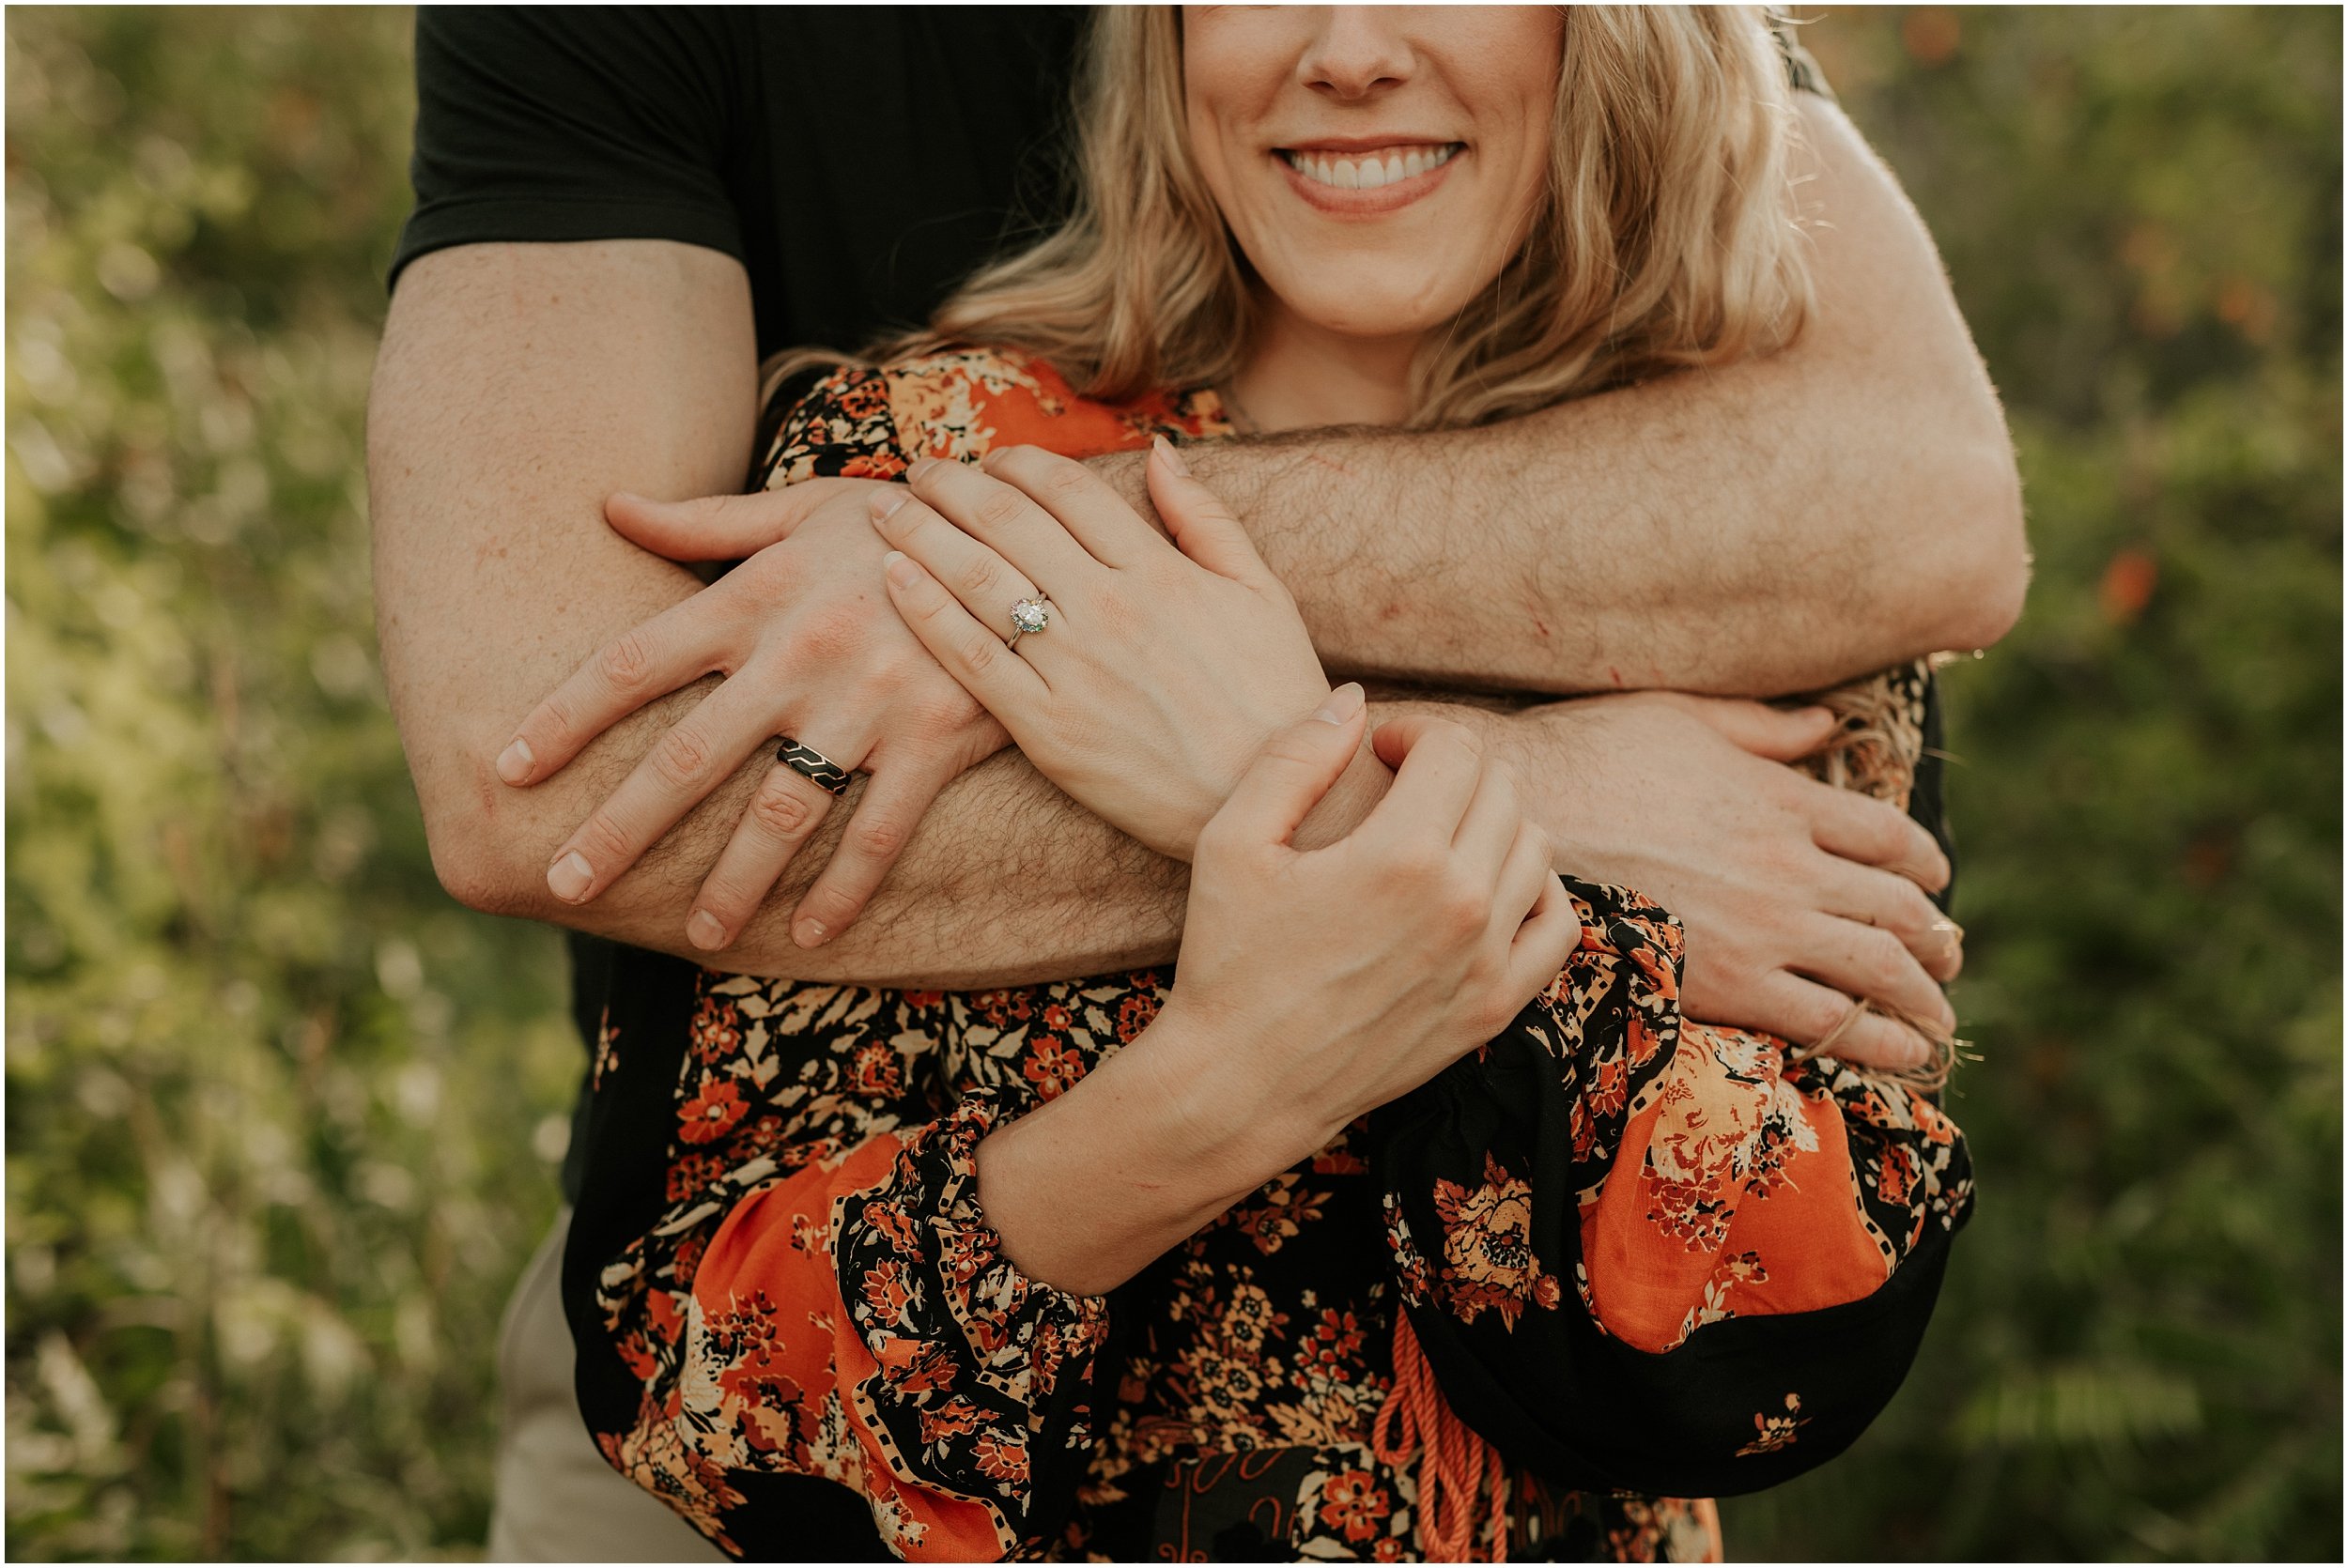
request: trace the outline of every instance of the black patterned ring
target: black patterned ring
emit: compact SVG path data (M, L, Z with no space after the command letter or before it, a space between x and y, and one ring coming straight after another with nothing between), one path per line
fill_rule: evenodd
M843 768L821 753L788 737L779 737L778 761L836 796L844 793L852 776L850 770Z

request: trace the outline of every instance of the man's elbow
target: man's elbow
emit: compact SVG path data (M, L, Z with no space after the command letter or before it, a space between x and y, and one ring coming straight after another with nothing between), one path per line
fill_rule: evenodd
M548 899L543 867L531 865L531 856L521 853L509 825L502 822L489 793L500 787L493 781L470 790L452 781L425 782L417 781L428 848L436 876L447 894L468 908L486 914L536 917Z
M2010 632L2022 615L2031 574L2022 490L2012 447L2001 427L1994 438L1980 442L1951 477L1955 545L1939 592L1950 620L1940 643L1950 650L1968 651L1990 647Z

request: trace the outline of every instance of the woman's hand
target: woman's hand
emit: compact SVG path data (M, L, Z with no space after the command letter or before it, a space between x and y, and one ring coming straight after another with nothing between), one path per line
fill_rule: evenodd
M874 482L828 480L758 496L665 506L616 499L609 512L619 530L673 559L727 559L742 548L755 552L717 583L626 634L595 655L525 719L498 764L504 783L522 788L550 777L611 724L648 702L715 671L728 678L664 736L611 796L554 853L547 882L554 895L576 904L595 898L747 759L786 734L840 764L870 775L846 835L794 916L794 940L811 948L846 927L861 911L940 788L1007 743L1003 730L918 643L873 589L886 546L869 526L867 494L902 488ZM777 761L698 894L686 930L694 946L714 951L731 945L834 803L828 792Z
M1357 753L1365 722L1361 688L1349 683L1309 718L1280 728L1198 839L1179 976L1161 1013L1138 1038L1066 1093L988 1137L979 1148L980 1202L1013 1260L1031 1276L1088 1295L1113 1289L1274 1174L1324 1145L1359 1114L1406 1092L1506 1028L1519 1008L1552 981L1581 936L1575 907L1548 866L1545 836L1522 819L1506 775L1459 725L1417 716L1388 722L1373 737L1378 756L1401 770L1385 800L1343 840L1312 852L1293 848L1293 832Z
M1354 1117L1404 1094L1505 1029L1518 1010L1555 978L1581 936L1577 913L1551 866L1548 837L1522 814L1507 768L1486 757L1471 731L1441 718L1408 716L1380 726L1372 746L1398 776L1383 802L1342 841L1304 853L1290 845L1294 828L1351 756L1361 690L1349 683L1307 723L1284 729L1265 749L1198 840L1178 976L1166 1007L1202 1050L1201 1070L1241 1104L1278 1108L1297 1155L1320 1146Z
M1290 595L1257 555L1242 526L1160 440L1149 462L1148 484L1172 544L1079 463L1027 447L992 453L979 470L947 461L918 464L908 473L911 496L894 489L873 496L874 527L902 553L888 557L888 592L906 623L938 662L1001 722L1035 767L1087 807L1161 853L1188 859L1198 835L1268 737L1328 694L1327 683ZM1013 603L1040 597L1049 623L1008 647Z

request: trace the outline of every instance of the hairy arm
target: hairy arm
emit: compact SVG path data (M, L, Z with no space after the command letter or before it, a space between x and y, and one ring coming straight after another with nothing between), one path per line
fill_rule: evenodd
M493 765L521 715L601 645L702 588L695 575L623 541L604 522L603 500L616 489L677 498L734 489L747 469L755 410L754 347L747 277L720 253L663 241L464 246L423 256L403 273L388 319L369 410L369 464L378 612L387 678L440 880L462 902L694 957L682 933L687 903L766 768L765 754L722 785L606 896L587 905L562 904L546 891L545 869L556 846L717 683L703 680L617 722L566 770L528 791L503 786ZM785 919L851 816L838 810L723 962L745 973L969 986L1058 976L1162 959L1174 951L1187 871L1124 839L1006 752L957 777L914 831L897 869L862 920L814 953L791 944Z
M1351 673L1560 693L1642 687L1763 696L1816 688L1931 652L1988 645L2017 618L2028 570L2018 484L2002 416L1923 226L1886 169L1831 103L1802 94L1801 200L1813 239L1816 309L1795 345L1769 359L1668 377L1475 430L1433 433L1317 432L1198 450L1191 467L1244 517L1263 557L1293 592L1332 676ZM1137 459L1095 460L1135 505L1147 509Z

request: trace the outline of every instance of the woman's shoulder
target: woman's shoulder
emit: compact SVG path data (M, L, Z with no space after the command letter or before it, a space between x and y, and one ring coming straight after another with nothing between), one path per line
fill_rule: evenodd
M1230 434L1228 416L1211 389L1154 391L1130 399L1107 400L1080 393L1049 361L1015 349L955 346L872 366L841 366L810 387L780 422L765 473L766 487L824 476L893 478L920 456L972 462L996 447L1027 444L1078 458L1145 447L1159 434L1181 442Z

